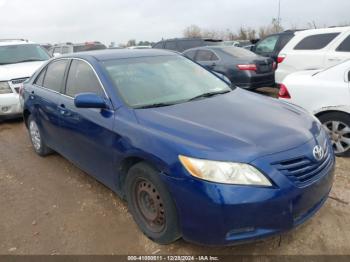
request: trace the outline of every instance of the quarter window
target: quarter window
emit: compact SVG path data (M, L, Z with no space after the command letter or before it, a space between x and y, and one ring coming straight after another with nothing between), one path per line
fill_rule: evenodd
M46 68L42 70L36 80L34 84L38 85L39 86L43 86L44 77L46 72Z
M103 97L105 96L102 88L94 72L89 65L85 62L78 60L73 60L69 72L67 80L66 93L69 96L73 97L81 93L94 93Z
M350 34L339 46L336 50L336 51L341 52L350 52Z
M59 61L54 61L52 62L48 65L46 74L44 79L43 84L44 87L52 90L58 92L60 92L62 85L63 87L64 78L66 67L68 63L68 60L57 60Z
M340 34L338 33L328 33L326 34L320 34L308 36L306 37L297 44L294 49L297 50L317 50L321 49L325 47L334 39Z

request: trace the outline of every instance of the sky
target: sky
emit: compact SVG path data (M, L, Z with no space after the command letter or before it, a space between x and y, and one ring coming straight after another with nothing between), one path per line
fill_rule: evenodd
M166 38L181 37L185 28L193 24L209 30L224 30L228 29L236 31L242 26L255 28L269 24L278 14L278 0L128 0L0 0L0 38L23 38L40 43L100 41L106 44L111 42L120 43L126 43L129 39L156 41ZM305 28L306 24L314 21L317 26L329 26L350 23L350 0L281 0L281 20L283 28L294 27Z

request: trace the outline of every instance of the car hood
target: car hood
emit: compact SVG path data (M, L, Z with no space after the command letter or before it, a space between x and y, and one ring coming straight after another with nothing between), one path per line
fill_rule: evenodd
M176 144L181 144L180 153L195 157L227 161L251 162L259 157L291 149L301 145L307 142L320 133L320 125L307 113L302 109L277 100L237 88L233 92L201 100L165 107L149 109L139 109L135 110L136 117L142 126L153 129L155 133L169 137Z
M40 68L41 66L45 61L37 61L33 62L28 62L13 64L4 65L0 65L0 81L8 81L14 79L30 77L34 74L36 70Z

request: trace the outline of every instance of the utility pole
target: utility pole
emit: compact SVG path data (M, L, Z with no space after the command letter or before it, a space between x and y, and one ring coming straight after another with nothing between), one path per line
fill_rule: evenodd
M277 0L279 1L278 6L278 15L277 22L280 29L281 26L281 20L280 16L281 12L281 0Z

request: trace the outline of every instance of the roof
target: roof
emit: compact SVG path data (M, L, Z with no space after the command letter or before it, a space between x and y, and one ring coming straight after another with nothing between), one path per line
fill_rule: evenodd
M105 49L103 50L89 51L77 53L67 54L69 55L59 56L62 57L73 57L87 59L92 57L100 61L131 58L143 57L162 56L176 55L177 53L173 51L157 49Z
M341 33L345 32L350 31L350 26L346 26L342 27L332 27L328 28L310 29L296 32L296 34L301 35L307 35L311 33L313 34L332 33Z
M35 43L27 40L21 39L0 39L0 46L18 45L25 44L33 44Z

